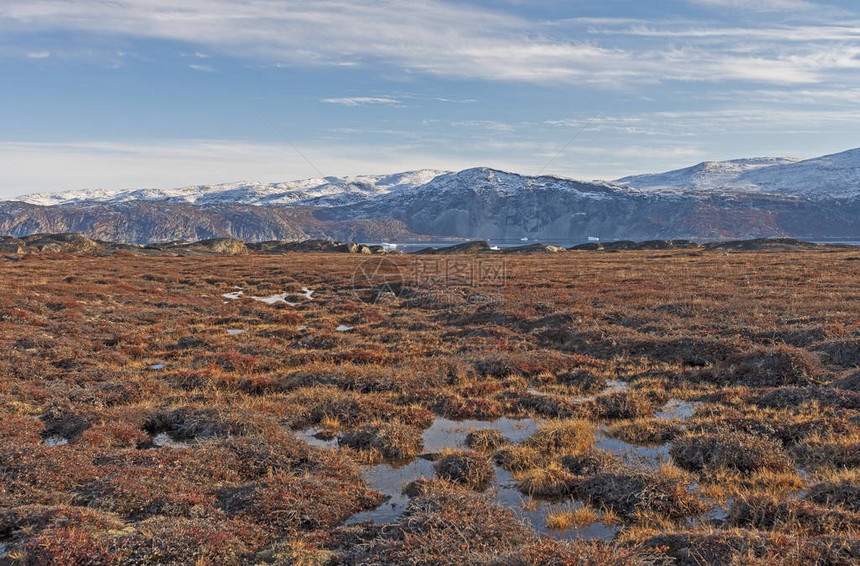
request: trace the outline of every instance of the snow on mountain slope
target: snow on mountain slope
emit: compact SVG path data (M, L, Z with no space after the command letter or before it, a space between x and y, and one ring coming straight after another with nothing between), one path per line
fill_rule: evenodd
M764 157L760 158L742 159L719 162L708 161L689 167L664 173L636 175L617 179L616 183L626 186L644 189L673 189L702 191L723 190L729 188L738 188L736 182L739 176L749 171L797 162L791 158L774 158Z
M749 171L739 177L740 183L758 187L760 192L795 195L817 200L832 198L842 199L860 196L860 148L844 152L753 171Z
M660 191L677 191L755 193L799 197L814 200L854 198L860 196L860 148L840 153L806 160L783 158L760 158L718 162L706 162L687 168L659 174L633 176L619 179L615 182L627 187Z
M607 197L604 190L612 190L612 185L599 181L592 183L578 181L562 177L550 176L531 177L484 167L479 167L441 175L424 184L390 195L386 200L396 199L400 200L420 196L440 197L461 194L472 194L505 197L542 190L555 190L578 193L580 196L598 199Z
M240 182L216 185L202 185L171 189L85 190L32 194L10 200L45 206L90 203L114 203L138 200L199 204L230 203L258 205L297 205L334 206L359 202L365 199L425 184L445 172L434 170L419 170L389 175L367 175L337 178L333 177L317 178L270 184Z
M44 206L92 203L110 204L137 200L195 204L302 205L324 207L359 205L368 210L396 206L410 206L411 202L430 202L434 199L477 197L508 197L539 192L559 193L597 200L610 198L621 193L660 195L664 198L683 198L710 195L773 195L804 198L817 201L860 197L860 148L840 153L807 160L769 157L702 163L686 168L663 173L631 176L612 182L582 182L555 176L532 177L481 167L453 173L433 170L423 170L387 175L315 178L283 183L240 183L192 186L176 189L87 190L34 194L9 200Z

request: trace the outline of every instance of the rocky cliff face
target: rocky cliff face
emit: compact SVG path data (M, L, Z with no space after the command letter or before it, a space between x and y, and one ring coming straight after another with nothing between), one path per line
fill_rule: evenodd
M358 218L341 221L320 220L314 216L314 207L265 207L239 204L197 205L178 203L133 201L113 204L83 204L46 207L16 202L0 203L0 234L20 237L30 234L76 232L94 239L138 244L169 241L192 241L216 238L234 238L245 241L328 239L347 241L407 240L415 238L402 221L385 218L362 219Z

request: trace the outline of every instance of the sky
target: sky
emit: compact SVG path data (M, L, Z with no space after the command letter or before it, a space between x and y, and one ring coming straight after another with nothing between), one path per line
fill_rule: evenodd
M68 189L164 188L241 181L274 182L313 177L387 173L426 168L450 170L487 166L525 174L545 173L588 180L675 169L703 161L759 156L813 157L860 147L860 9L855 0L664 0L657 2L609 0L409 0L0 0L0 197Z

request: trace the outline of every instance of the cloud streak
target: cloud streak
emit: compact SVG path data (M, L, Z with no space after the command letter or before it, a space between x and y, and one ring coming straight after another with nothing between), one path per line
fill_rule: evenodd
M827 56L838 49L822 27L806 26L797 29L816 36L822 45L790 47L793 28L785 28L781 37L750 30L748 37L760 42L747 53L736 53L737 39L746 37L741 29L733 31L734 41L695 43L708 39L708 30L675 31L692 43L678 47L664 42L634 49L604 41L592 43L588 29L564 36L554 34L553 26L494 11L440 0L414 0L406 10L395 0L348 2L341 0L115 0L109 3L96 0L6 0L0 7L0 31L72 30L117 36L177 41L210 51L277 65L389 65L407 73L506 81L589 85L618 88L628 84L661 81L709 81L732 80L770 84L801 84L822 82L828 72L856 67L856 59L847 63ZM808 3L801 0L758 0L751 3L759 9L801 9ZM697 0L701 4L717 7L748 6L751 2L730 0ZM846 41L856 38L858 29L845 27L837 30Z
M820 9L821 6L809 1L803 0L690 0L694 4L723 9L727 8L754 11L806 11Z
M0 162L4 163L4 174L0 186L0 198L9 198L35 192L75 189L170 188L202 184L216 184L233 181L279 182L319 176L290 147L277 143L255 143L242 140L216 139L186 139L186 140L74 142L65 143L0 141ZM373 173L383 174L409 170L450 167L465 168L475 164L466 158L411 149L400 144L388 146L343 143L318 145L302 143L302 151L308 154L326 175L355 175Z
M342 98L329 98L321 99L324 103L351 107L371 105L380 105L399 106L403 103L398 99L390 97L344 97Z

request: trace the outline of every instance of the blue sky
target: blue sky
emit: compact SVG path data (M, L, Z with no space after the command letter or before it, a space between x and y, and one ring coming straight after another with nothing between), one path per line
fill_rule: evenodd
M529 174L541 171L583 179L609 178L681 167L701 161L767 155L810 157L860 146L860 10L853 1L771 0L681 0L654 2L607 0L410 1L362 0L1 0L0 5L0 196L78 188L172 187L244 180L272 182L324 175L385 173L421 168L456 169L484 165ZM269 122L296 145L315 167L298 155Z

